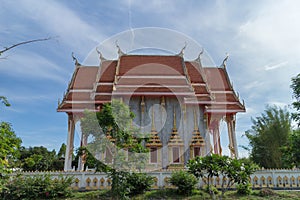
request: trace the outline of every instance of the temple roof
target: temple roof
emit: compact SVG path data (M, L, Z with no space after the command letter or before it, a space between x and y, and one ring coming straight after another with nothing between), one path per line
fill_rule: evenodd
M185 61L183 57L178 55L167 56L159 55L129 55L123 54L116 60L103 60L99 66L88 66L76 65L73 75L63 99L59 104L57 110L60 112L83 112L84 109L94 110L98 110L100 105L111 100L112 96L166 96L181 97L184 99L183 103L188 104L199 104L205 106L205 112L233 113L245 111L245 106L241 103L230 82L226 67L203 67L200 61Z

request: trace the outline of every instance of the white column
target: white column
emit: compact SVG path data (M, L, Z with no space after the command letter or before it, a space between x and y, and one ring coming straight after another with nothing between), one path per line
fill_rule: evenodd
M232 158L238 158L238 151L236 139L235 126L235 115L233 114L231 114L226 116L226 119L228 131L229 143L229 148L231 155Z
M220 122L221 121L217 120L214 128L213 129L213 141L214 145L213 143L214 153L220 155L221 155L221 151L220 136L219 126Z
M72 114L68 114L68 131L67 142L65 158L64 169L64 171L68 171L72 170L72 159L74 144L74 137L75 123L74 118Z
M77 171L83 171L84 169L84 168L86 161L86 152L83 152L83 155L79 157L78 162L78 167ZM80 147L86 147L87 145L87 139L86 135L85 135L82 133L80 145Z

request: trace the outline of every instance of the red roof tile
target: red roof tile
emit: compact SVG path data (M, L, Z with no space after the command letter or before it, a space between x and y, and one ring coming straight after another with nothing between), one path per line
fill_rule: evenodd
M146 75L144 74L159 75L184 75L184 73L182 63L182 58L178 56L159 56L155 55L151 56L145 55L127 55L121 57L119 63L119 74L117 75L123 75L129 73L138 75L141 74Z
M96 80L97 70L98 72L98 67L85 67L81 66L83 67L78 67L75 71L75 77L71 85L70 89L91 89L93 88L93 84Z

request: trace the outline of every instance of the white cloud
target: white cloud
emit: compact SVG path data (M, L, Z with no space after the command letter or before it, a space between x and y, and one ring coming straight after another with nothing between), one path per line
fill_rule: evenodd
M285 62L281 62L276 64L268 64L264 66L264 69L267 71L276 69L282 67L287 66L288 62L289 61L283 61Z
M18 53L12 56L5 60L1 60L0 72L9 76L18 77L24 79L28 79L32 78L39 79L46 79L62 83L66 83L66 74L68 74L66 71L53 62L42 56L35 53L30 52L26 51L20 51L19 49Z
M88 23L84 21L80 18L80 13L76 13L72 10L62 4L58 1L45 1L25 0L19 2L17 7L14 2L5 2L7 7L19 15L21 15L25 18L28 18L37 25L41 27L52 36L59 36L59 40L64 43L66 43L71 47L76 49L78 54L85 54L91 47L95 45L104 38L99 30L103 27L95 28ZM34 29L35 27L31 27Z
M253 44L253 47L258 49L258 52L262 48L270 52L270 54L275 53L279 57L288 57L291 59L298 59L298 53L300 50L300 28L299 23L300 13L298 8L300 7L300 1L284 0L286 1L276 1L276 3L268 3L264 4L257 10L257 14L254 18L250 19L244 24L240 28L240 36L246 41Z

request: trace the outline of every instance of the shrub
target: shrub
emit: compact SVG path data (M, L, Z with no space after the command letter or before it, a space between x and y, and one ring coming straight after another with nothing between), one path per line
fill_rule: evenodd
M187 173L189 172L184 171L180 170L182 171L173 172L169 181L171 184L177 187L177 192L180 194L191 194L193 189L195 188L195 186L197 183L198 182L196 177L194 175Z
M127 176L127 184L130 185L130 193L128 194L132 195L141 194L150 189L152 184L154 183L153 177L150 176L144 173L132 173Z
M147 175L147 174L143 173L139 173L131 172L133 173L128 172L111 170L110 174L109 172L109 177L113 180L112 183L112 187L111 191L114 199L129 199L129 195L134 195L144 193L145 191L150 189L152 184L153 184L153 177Z
M264 188L259 191L259 196L264 197L268 196L272 196L276 194L272 189L268 188Z
M205 185L203 189L204 191L205 192L209 194L211 194L218 195L219 193L219 191L215 186L211 185Z
M67 197L71 196L72 192L70 186L73 181L72 177L63 178L65 177L59 177L58 179L52 180L49 174L45 175L27 176L18 175L14 177L5 185L5 189L0 193L0 197L3 199L15 200L22 199L24 200L29 199L49 199L59 197Z
M252 188L250 183L245 183L247 184L238 184L237 187L237 193L243 195L250 195L252 191Z

